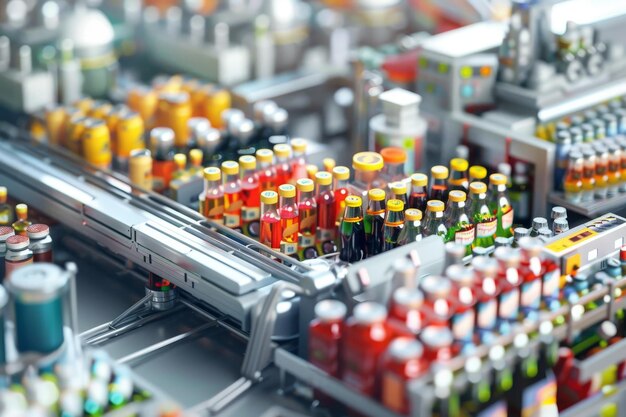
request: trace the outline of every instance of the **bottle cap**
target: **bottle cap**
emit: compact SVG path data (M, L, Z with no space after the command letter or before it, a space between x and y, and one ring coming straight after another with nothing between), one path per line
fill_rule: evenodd
M507 177L504 175L499 173L495 173L490 175L489 179L491 184L496 185L506 185L507 183Z
M551 217L554 221L555 220L559 218L567 218L567 211L565 207L557 206L556 206L552 208L551 213Z
M418 309L422 306L424 297L422 291L416 288L404 287L400 287L394 291L393 296L393 303L396 305L407 307L411 309Z
M481 276L492 277L496 277L498 265L496 260L490 257L486 256L477 256L472 259L471 264L475 271L479 272Z
M256 157L259 162L266 163L272 163L274 154L272 150L266 149L259 149L256 153Z
M317 184L326 186L332 184L332 176L329 172L323 171L316 173L315 178Z
M469 176L475 179L480 180L484 179L487 175L487 170L485 167L476 165L469 168Z
M7 188L3 186L0 186L0 199L5 199L7 196L7 192L8 194Z
M205 179L209 181L217 181L221 179L221 172L219 168L215 167L208 167L203 170L203 174L204 178Z
M275 192L270 190L266 190L261 193L261 202L265 204L276 204L278 200L278 194Z
M389 199L386 206L388 211L395 212L402 212L404 209L404 205L403 201L395 199Z
M26 249L29 245L30 241L28 237L21 235L14 235L9 237L6 241L7 248L11 250L19 250Z
M381 201L385 200L386 196L386 194L384 190L377 188L373 188L375 189L370 189L368 192L368 196L369 200L376 201Z
M423 354L423 345L418 341L412 338L406 337L400 337L394 339L389 346L388 351L390 358L397 361L408 361L408 360L421 358Z
M32 239L42 239L48 236L49 234L49 228L47 225L43 224L34 224L29 226L28 226L26 230L29 238Z
M387 317L387 312L386 308L382 305L378 303L374 302L363 302L354 307L353 313L353 317L355 321L359 324L372 324L384 321Z
M520 227L516 227L514 230L514 240L518 241L522 238L524 237L528 237L530 233L530 230L526 228Z
M315 178L315 175L319 170L317 166L313 164L308 164L306 167L307 174L309 177L310 178Z
M467 160L460 158L454 158L450 160L450 168L455 171L467 171L469 165Z
M21 203L16 205L15 210L17 215L26 215L28 212L28 206L25 204Z
M405 182L401 181L397 181L392 184L391 185L392 192L397 195L400 194L406 194L407 192L407 186Z
M362 205L362 201L361 197L350 195L345 198L345 202L348 208L349 207L355 208L357 207L361 207Z
M338 321L344 319L347 313L347 308L343 302L336 300L322 300L316 304L314 309L316 317L320 320L324 322L334 321Z
M323 165L325 171L330 172L335 168L336 164L336 163L335 159L331 158L324 158L322 162L322 166Z
M333 168L332 173L333 177L338 180L348 180L350 177L350 171L348 167L342 166L337 166Z
M407 157L406 152L402 148L396 147L386 147L379 152L383 159L384 163L397 164L402 164L406 162Z
M250 170L255 169L256 169L256 159L254 156L250 155L244 155L239 158L239 164L242 169Z
M296 193L296 189L293 185L289 184L283 184L278 187L278 191L280 196L286 198L291 198L295 197Z
M449 294L451 290L451 285L450 281L446 278L441 276L435 275L428 275L422 279L420 285L420 289L423 291L426 298L437 299L447 299Z
M237 162L233 161L226 161L221 164L221 169L224 174L229 175L237 175L239 172L239 165Z
M426 186L428 182L428 177L424 174L420 173L416 173L411 176L411 182L412 186Z
M282 158L289 158L291 155L291 147L287 144L278 144L273 147L273 150L276 156Z
M546 238L551 238L552 236L552 231L550 228L546 227L542 227L542 228L538 230L539 237L540 236Z
M306 178L302 178L297 180L296 185L298 190L302 192L311 192L314 190L315 184L313 180Z
M381 170L384 165L383 159L381 155L375 152L361 152L357 153L353 156L352 163L353 168L362 171L374 171Z
M534 217L532 223L532 228L537 231L548 226L548 220L542 217Z
M179 153L174 155L174 161L176 165L179 169L183 169L186 167L187 159L186 155L181 153Z
M189 155L191 162L194 165L200 165L202 164L203 156L203 151L199 149L194 149L190 150Z
M447 179L449 174L448 168L447 167L440 165L436 165L438 166L433 166L431 169L431 174L433 178L438 179Z
M292 148L295 152L301 153L305 153L307 148L307 140L302 138L295 138L290 141L290 144Z
M483 194L487 192L487 187L485 183L477 181L470 183L469 188L471 193L474 194Z
M443 212L445 208L445 204L442 201L438 200L429 200L427 203L427 211L434 212Z
M410 221L418 221L422 219L422 214L421 210L417 209L410 208L405 211L405 220Z
M453 190L449 192L449 200L453 202L462 202L466 201L466 193L463 191L457 190Z
M0 242L5 242L8 237L15 235L15 232L13 228L9 226L0 226Z
M474 282L474 276L471 270L462 265L456 264L446 267L445 273L452 283L458 286L467 287L472 286Z

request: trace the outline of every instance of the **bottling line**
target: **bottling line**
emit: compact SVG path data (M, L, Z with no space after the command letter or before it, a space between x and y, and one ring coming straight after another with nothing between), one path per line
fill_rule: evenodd
M0 416L165 416L574 417L626 416L626 109L625 5L611 0L414 1L410 0L9 0L0 5L0 257Z

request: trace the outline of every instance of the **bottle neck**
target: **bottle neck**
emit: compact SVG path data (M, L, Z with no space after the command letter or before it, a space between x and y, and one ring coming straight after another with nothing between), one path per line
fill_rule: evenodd
M315 203L314 192L315 191L302 191L299 193L299 197L298 199L299 203L303 203L307 202L313 204Z
M261 213L264 214L276 214L277 212L277 203L270 203L272 204L265 203L261 203Z
M400 225L404 223L404 213L401 211L388 211L386 215L385 222L386 225Z
M234 184L232 183L239 184L240 182L239 175L237 174L229 174L224 176L224 184Z
M334 189L337 190L342 189L346 189L348 186L348 180L342 180L334 179Z
M343 221L348 222L356 222L362 220L363 215L362 214L362 207L358 206L360 207L346 207L343 219Z
M332 191L332 185L330 184L328 185L318 185L318 187L317 194L319 195Z
M379 214L384 213L385 209L385 207L384 200L376 201L371 199L368 203L367 213L370 214Z
M418 231L421 227L421 221L419 220L405 220L404 227L409 230L413 230Z
M280 200L280 207L283 208L296 208L296 201L295 197L282 197L281 195Z
M444 212L442 211L427 211L426 214L428 220L442 220L444 216Z

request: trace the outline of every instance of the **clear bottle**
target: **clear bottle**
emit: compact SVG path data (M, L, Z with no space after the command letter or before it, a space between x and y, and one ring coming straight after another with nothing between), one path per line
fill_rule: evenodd
M307 144L307 140L302 138L295 138L289 141L293 151L293 155L291 161L292 173L292 177L294 181L296 181L303 178L307 178L307 161L306 156Z
M422 216L422 212L417 209L410 209L410 208L406 210L404 215L405 219L404 227L400 232L398 239L398 246L406 245L413 242L420 241L422 238L421 224Z
M402 148L396 147L388 147L381 149L380 154L382 157L384 162L384 166L381 173L381 176L387 183L399 181L406 178L405 169L405 165L407 157L407 153Z
M224 225L230 228L236 229L241 227L241 214L243 205L241 183L239 176L239 164L234 161L226 161L222 163L221 169L223 174L224 208Z
M447 229L444 223L444 216L445 204L439 200L429 200L427 204L426 215L423 225L422 232L424 237L435 235L445 238L447 233Z
M595 180L594 197L598 199L603 199L607 197L608 193L608 173L609 157L607 148L604 145L598 144L595 147L596 159L594 176Z
M275 165L277 180L278 185L286 184L290 182L292 178L292 169L290 161L292 152L291 147L287 144L278 144L274 146L273 150L276 157Z
M28 236L26 231L27 227L33 223L28 219L28 206L24 203L16 205L15 209L17 220L11 225L15 231L16 235Z
M206 218L223 224L224 210L224 195L221 178L221 172L219 168L213 167L204 168L203 174L204 178L204 191L200 198L202 213Z
M493 174L490 176L489 191L489 207L492 213L496 214L497 220L497 225L496 236L499 237L509 238L513 236L512 226L514 219L514 211L507 194L507 176L500 174Z
M365 199L369 190L373 188L378 188L385 189L387 183L379 177L379 175L384 165L382 157L380 154L373 152L361 152L354 155L352 161L352 166L354 170L354 179L351 185L350 194L358 195Z
M448 180L448 186L449 190L458 190L462 191L467 192L469 186L468 175L468 169L469 165L467 160L460 158L455 158L450 161L450 176Z
M488 206L487 199L487 186L481 182L472 182L469 187L472 198L468 211L471 220L475 226L476 231L476 235L471 248L480 247L489 248L494 246L494 242L497 226L497 218L491 211Z
M256 152L256 156L258 164L258 174L261 187L261 191L271 190L272 191L277 191L278 185L276 170L274 166L274 153L268 149L260 149Z
M400 200L392 199L387 201L385 220L383 228L383 251L388 251L398 246L398 239L401 231L404 225L404 203Z
M466 196L465 192L458 190L452 190L449 194L448 202L444 216L445 220L444 223L447 229L445 241L453 241L466 247L466 256L471 255L472 251L472 246L475 236L475 228L467 213L466 204Z
M282 238L281 221L278 209L278 195L275 191L268 190L261 192L261 206L260 233L259 242L264 245L275 250L280 250Z
M582 147L583 159L582 191L582 202L590 202L594 200L594 195L596 180L595 174L596 168L596 156L594 150L588 146Z
M261 187L256 168L256 158L251 155L244 155L239 158L239 164L241 171L241 192L243 203L241 214L242 218L242 225L243 233L248 236L255 237L259 236L260 200Z
M12 225L14 216L13 215L13 210L11 206L7 203L8 197L8 192L6 187L0 185L0 226L8 226Z
M385 202L386 194L382 189L371 189L368 193L368 206L364 218L364 222L367 256L369 257L381 253L383 250L383 234L386 206Z
M316 174L317 195L316 199L317 207L317 224L318 226L316 240L316 245L318 250L318 254L326 254L336 252L336 246L335 241L337 237L337 229L335 221L336 217L334 199L334 193L332 187L332 176L329 172L321 171Z
M344 166L335 166L332 171L333 178L334 198L335 207L334 208L336 216L336 225L339 226L345 210L345 205L344 201L349 194L348 188L350 176L350 169Z
M411 176L411 192L409 198L409 202L408 206L411 208L418 209L423 212L426 210L426 204L428 200L428 178L425 174L417 173Z
M296 188L290 184L283 184L279 186L279 212L281 221L282 237L280 245L280 250L284 255L292 256L297 254L298 246L299 219L298 206L296 200Z
M448 198L448 188L447 184L448 176L449 172L447 167L439 165L431 167L431 179L429 191L429 198L433 200L439 200L445 202Z
M339 259L345 262L357 262L365 258L366 254L365 233L363 221L362 202L361 198L357 196L348 196L345 201L346 205L345 212L340 225L340 248Z
M300 260L317 258L317 252L315 248L315 240L317 228L317 205L315 197L315 184L313 180L306 178L297 179L296 185L298 193L299 232L298 239L298 251Z

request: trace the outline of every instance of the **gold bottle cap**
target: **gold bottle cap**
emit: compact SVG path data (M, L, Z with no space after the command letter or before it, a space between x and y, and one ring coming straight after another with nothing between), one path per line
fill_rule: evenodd
M189 152L189 156L192 164L197 165L198 165L202 164L203 156L203 151L199 149L193 149Z
M313 180L306 178L302 178L298 180L297 179L296 185L298 190L302 192L312 192L314 189L315 184Z
M17 204L15 208L16 213L18 216L21 215L26 215L28 212L28 207L26 204L20 203L22 204Z
M307 146L307 140L302 138L295 138L290 141L290 144L292 148L295 152L302 153L306 152Z
M345 202L347 206L347 207L351 207L353 208L362 206L362 200L359 196L350 195L345 198Z
M420 173L416 173L411 176L411 182L412 186L427 186L428 181L428 177L424 174Z
M433 166L431 169L431 175L436 179L447 179L449 174L448 168L444 166L440 165L436 165L438 166Z
M256 153L256 157L259 162L266 163L272 163L274 154L272 150L268 149L259 149Z
M379 153L373 152L361 152L355 154L352 160L353 168L362 171L375 171L383 169L384 162L382 157Z
M219 168L215 167L208 167L204 169L203 173L204 179L211 181L217 181L221 179L221 172Z
M487 177L487 170L485 167L476 165L469 168L469 176L475 179L481 180Z
M229 175L237 175L239 172L239 165L237 162L233 161L224 161L221 165L221 169L224 174Z
M291 198L295 197L296 193L296 187L290 184L283 184L278 187L279 195L282 197L287 198Z
M256 159L254 156L250 155L244 155L239 158L239 164L242 169L250 170L252 169L256 169Z
M376 188L374 189L370 189L368 192L368 196L369 200L376 201L381 201L385 200L386 196L386 195L385 191L381 189Z
M457 171L467 171L469 165L467 160L460 158L455 158L450 161L450 166L452 170Z
M495 174L490 175L489 179L491 184L498 185L506 185L507 183L507 178L505 175L498 173L493 173Z
M404 205L403 201L395 199L391 199L387 201L387 210L394 212L402 212L404 209Z
M406 194L407 192L407 187L406 183L402 181L398 181L391 184L391 189L393 193L397 195L400 194Z
M287 144L276 144L273 148L275 155L281 158L289 158L291 155L291 148L292 147Z
M449 192L449 200L453 202L462 202L466 201L466 193L463 191L458 190L454 190Z
M442 201L438 200L429 200L427 203L427 211L434 212L443 212L445 208L445 204Z
M316 173L315 177L316 181L317 184L326 186L332 184L332 176L329 172L323 171Z
M410 208L405 211L405 220L412 221L418 221L422 219L422 214L421 210L417 209Z
M471 193L474 194L482 194L487 192L487 187L485 183L479 181L475 181L475 182L470 183L469 188Z

